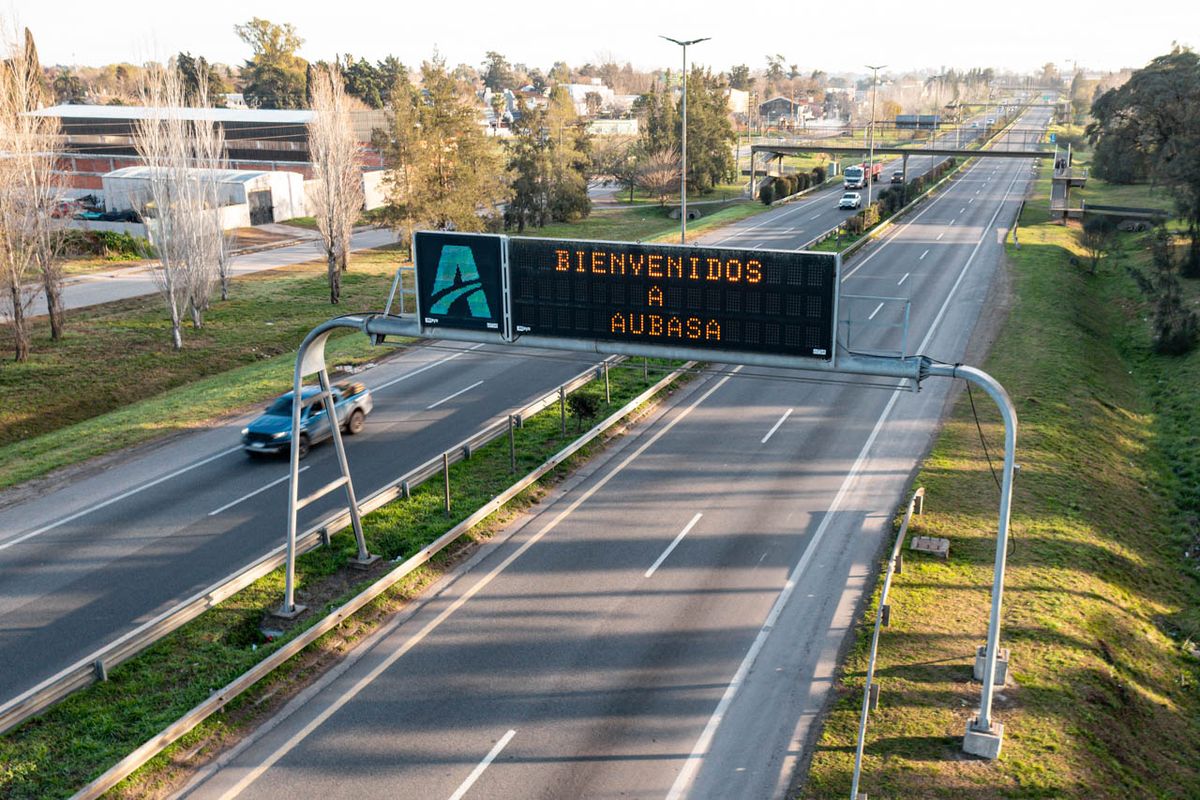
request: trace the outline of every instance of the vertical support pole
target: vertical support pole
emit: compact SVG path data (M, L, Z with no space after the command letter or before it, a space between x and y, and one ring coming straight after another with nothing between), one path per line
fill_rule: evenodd
M515 423L514 416L510 414L508 417L508 434L510 454L510 471L515 473L516 469L515 442Z
M682 142L681 175L681 211L680 218L681 222L680 237L681 244L686 244L687 206L687 77L687 59L686 55L687 45L686 43L682 45L682 120L681 124Z
M565 385L560 385L559 390L560 420L561 434L565 436L566 434L566 412L565 389Z
M361 523L361 517L354 490L342 439L340 425L327 371L323 366L318 372L319 381L325 405L325 412L329 423L341 475L346 479L345 488L349 512L357 547L356 563L365 565L377 560L379 556L372 556L367 549Z
M643 381L648 381L648 357L643 357Z
M982 691L978 715L969 721L963 746L965 751L988 758L995 758L999 756L1003 735L1003 726L992 719L992 707L1000 631L1004 573L1006 562L1017 432L1017 418L1015 408L1005 390L994 378L977 368L964 366L954 367L935 365L930 368L930 375L940 375L969 380L982 388L995 402L1001 414L1005 427L1005 447L1001 486L991 606L989 618Z
M609 374L609 364L606 359L603 363L603 368L605 384L605 388L606 404L611 404L611 394Z
M304 342L298 354L294 371L290 454L289 459L289 512L286 547L285 595L283 603L277 614L285 618L290 618L298 615L304 609L295 604L295 572L298 493L300 419L302 400L301 396L303 368L302 364L308 342Z
M443 459L444 489L444 507L446 516L449 517L451 512L450 481L449 470L449 456L448 452L443 452Z

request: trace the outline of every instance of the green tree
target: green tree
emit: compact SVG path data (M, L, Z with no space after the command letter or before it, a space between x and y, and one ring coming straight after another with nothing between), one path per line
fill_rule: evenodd
M1177 47L1171 53L1155 58L1145 67L1134 72L1126 83L1101 95L1092 105L1092 114L1096 121L1088 129L1088 134L1095 147L1094 170L1098 177L1124 183L1147 175L1171 190L1177 210L1187 224L1190 246L1181 272L1188 277L1200 277L1200 56L1189 50Z
M516 227L519 234L525 231L526 226L541 227L549 220L551 163L549 151L550 143L546 121L546 111L540 107L525 110L513 124L513 135L508 144L508 167L513 176L512 197L505 210L504 223L506 228Z
M1160 227L1156 232L1151 244L1152 260L1151 273L1147 275L1136 269L1129 267L1129 272L1147 298L1154 303L1152 323L1155 351L1167 355L1184 355L1194 347L1200 330L1200 323L1195 312L1186 307L1178 278L1170 233Z
M186 103L193 104L198 103L203 95L207 103L214 106L224 106L224 94L229 90L218 70L207 62L202 56L193 56L188 52L180 52L175 58L175 68L179 75Z
M494 91L499 91L505 88L515 88L515 75L512 67L503 54L493 51L488 51L482 65L483 69L482 80L485 87Z
M709 70L694 66L687 82L688 102L688 123L687 172L689 191L710 192L716 184L733 179L735 168L732 151L735 135L728 113L728 104L721 81Z
M55 76L52 83L52 88L56 101L61 104L77 104L82 103L86 100L87 90L82 80L68 68L63 68Z
M752 84L752 80L749 66L744 64L732 66L729 75L729 84L731 88L741 90L749 90Z
M243 92L248 103L254 107L286 109L307 107L306 88L307 63L295 53L303 43L292 24L277 25L265 19L254 17L248 23L235 26L236 33L253 51L252 57L246 61L242 71L244 86Z
M510 199L511 191L502 153L493 137L486 137L478 123L473 91L449 73L444 60L437 57L422 65L420 89L401 82L393 89L392 114L387 131L375 138L390 170L388 181L389 197L383 216L409 240L413 231L422 228L480 231L489 228L498 217L498 207Z
M578 220L590 214L591 202L588 193L588 184L591 172L591 139L584 122L576 112L574 104L566 88L559 86L551 90L546 118L551 140L550 216L552 220L562 222Z

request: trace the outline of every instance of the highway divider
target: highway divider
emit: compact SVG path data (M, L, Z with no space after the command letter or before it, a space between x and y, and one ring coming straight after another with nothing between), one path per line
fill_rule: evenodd
M286 546L281 544L257 560L179 603L0 706L0 734L45 710L75 692L107 677L108 670L132 658L182 626L283 565L286 557ZM470 456L473 451L508 434L509 419L506 415L433 458L397 478L360 501L360 514L365 515L410 492L414 488L442 472L447 463L452 465ZM613 357L578 374L558 388L516 412L517 423L530 417L604 375L609 367L622 361L625 357ZM332 533L349 525L349 507L326 516L297 537L297 555L303 554L327 544Z
M647 402L693 368L696 362L687 362L671 372L579 437L426 546L402 562L308 629L228 684L212 693L209 697L73 795L72 800L89 800L100 797L169 746L296 655L388 590L443 549L458 539L584 447L624 421ZM385 496L387 492L381 490L371 497ZM560 397L556 392L551 404Z

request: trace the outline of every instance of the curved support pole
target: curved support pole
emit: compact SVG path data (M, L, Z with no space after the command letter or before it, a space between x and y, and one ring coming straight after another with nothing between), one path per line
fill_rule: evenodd
M336 328L352 328L365 331L365 317L339 317L325 322L310 331L299 347L294 370L288 504L287 552L284 602L276 616L287 618L295 617L304 610L304 606L297 606L294 601L295 579L296 537L298 506L299 443L303 380L304 375L316 372L320 374L322 388L326 393L326 403L349 496L352 516L357 519L357 509L340 439L335 410L328 389L328 377L325 366L325 343ZM356 525L356 535L361 538L361 528Z
M993 758L998 756L1003 727L992 719L992 706L1000 632L1004 574L1010 517L1017 431L1017 416L1015 407L1002 385L986 372L970 366L931 365L928 369L929 376L945 376L967 380L982 388L994 401L999 409L1005 426L1004 459L1002 474L993 584L981 698L978 716L969 723L966 746L969 752L976 752L969 747L972 732L995 738L990 744L994 749L994 755L989 751L986 755Z

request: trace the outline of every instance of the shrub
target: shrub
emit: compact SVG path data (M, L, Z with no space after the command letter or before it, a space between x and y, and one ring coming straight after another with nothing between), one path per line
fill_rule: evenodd
M768 179L760 186L759 193L759 197L763 204L768 206L775 200L775 183L774 179Z
M827 173L825 168L821 166L818 166L813 168L812 172L814 184L820 184L824 183L827 177Z
M598 416L601 404L598 395L583 391L578 391L568 397L567 404L571 414L576 418L577 426L577 431L581 429L584 420L591 420Z

